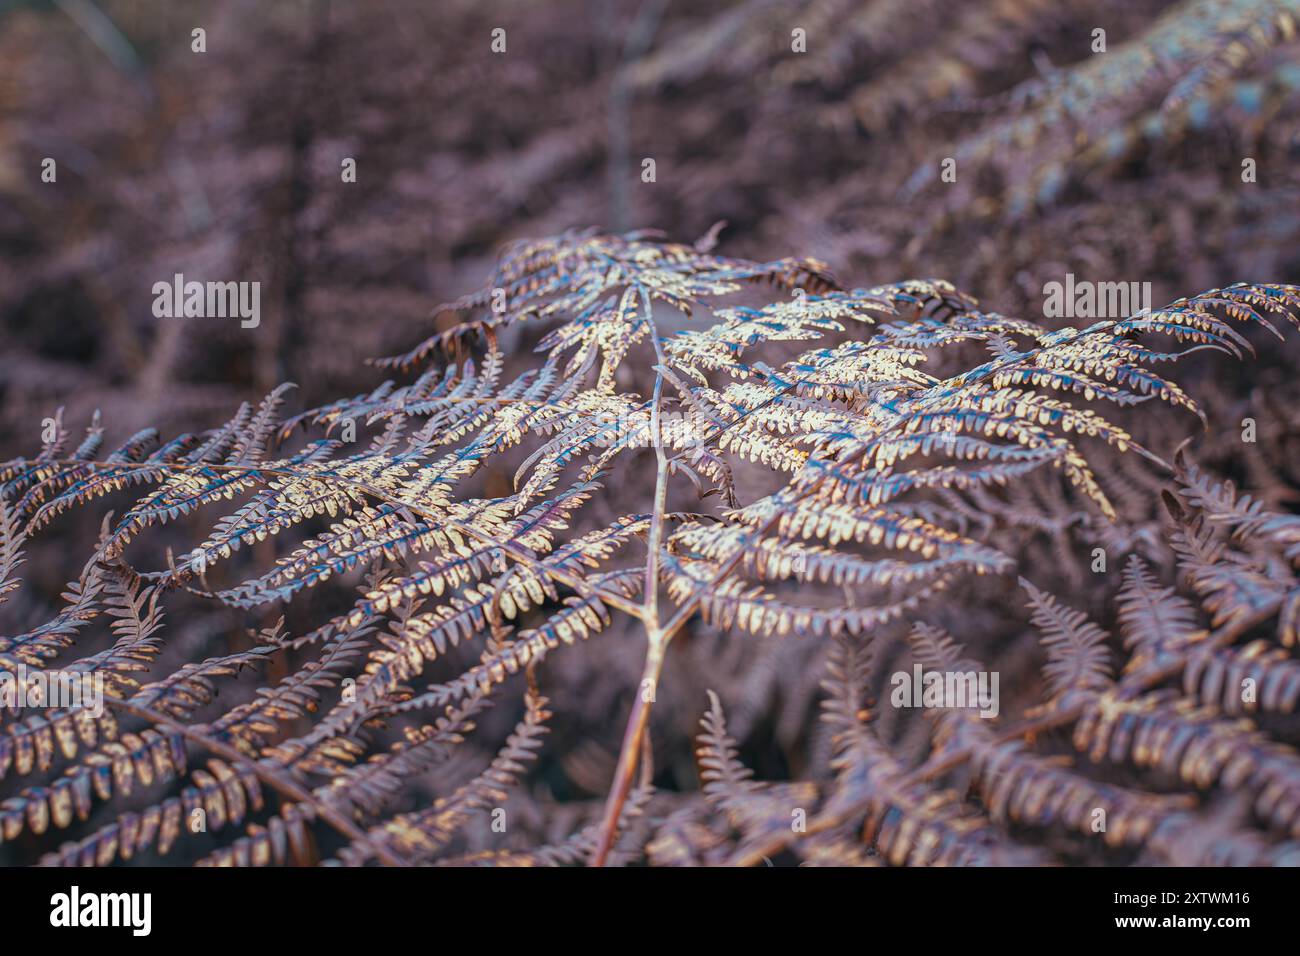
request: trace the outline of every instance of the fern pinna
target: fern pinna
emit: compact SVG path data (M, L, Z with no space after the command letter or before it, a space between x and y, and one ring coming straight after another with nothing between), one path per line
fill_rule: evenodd
M1297 696L1296 519L1269 513L1187 465L1141 446L1118 421L1128 407L1154 401L1198 412L1191 397L1156 369L1192 351L1246 352L1248 330L1297 323L1300 289L1238 284L1115 321L1055 330L989 311L941 280L845 290L817 260L744 261L649 236L583 232L509 247L483 290L435 310L442 328L406 354L377 362L406 379L282 419L287 385L212 430L166 438L146 429L106 453L98 419L75 448L61 419L39 454L0 467L0 600L15 601L22 554L69 511L112 500L94 551L41 622L0 639L0 663L7 672L65 673L102 680L103 707L4 708L0 734L0 836L18 860L100 865L162 855L195 840L205 863L494 864L754 862L786 850L811 863L1048 862L1052 848L1021 830L1084 831L1095 807L1109 813L1108 845L1150 845L1174 857L1204 835L1201 804L1239 798L1248 821L1215 832L1196 859L1290 860L1300 821L1297 757L1248 715L1290 712ZM1114 670L1103 631L1026 581L1047 663L1041 704L993 723L957 710L932 720L933 755L914 767L872 730L872 657L885 627L907 625L917 657L936 669L963 666L967 652L924 619L935 596L977 576L1011 575L1015 558L965 527L977 504L1050 468L1102 517L1115 513L1092 462L1137 454L1182 481L1170 502L1169 538L1199 604L1177 594L1134 557L1118 596L1128 666ZM823 779L760 784L738 762L718 697L704 718L699 794L656 791L648 730L670 644L681 632L806 637L831 649L822 696L833 756ZM554 713L545 661L629 620L646 640L644 673L619 702L628 723L602 815L573 817L571 830L524 847L494 820L541 756ZM1089 762L1131 763L1165 776L1154 787L1099 781L1034 744L1066 725ZM520 720L481 761L468 749L505 698ZM241 620L257 625L212 657L204 635L184 635L187 619L238 634ZM145 544L177 524L192 544L180 551ZM215 619L169 611L179 601L231 609ZM529 342L542 358L515 374L512 354ZM1241 676L1259 680L1256 704L1234 697ZM264 675L254 695L235 693L248 667ZM294 629L281 614L297 610L316 622ZM358 590L339 605L331 577ZM940 784L966 772L967 796Z

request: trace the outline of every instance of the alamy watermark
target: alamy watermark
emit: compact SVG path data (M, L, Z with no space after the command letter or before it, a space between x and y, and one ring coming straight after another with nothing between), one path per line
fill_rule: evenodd
M52 708L74 708L86 710L96 719L102 715L104 707L104 677L102 673L79 672L59 670L28 669L25 664L19 664L16 671L0 670L0 709L16 709L33 707Z
M589 420L594 430L588 444L598 447L618 446L628 448L653 447L655 443L655 433L650 414L642 409L627 409L614 414L598 413L590 416ZM664 444L671 448L707 447L709 440L715 437L720 428L720 424L704 421L688 412L662 411L659 417L659 428Z
M74 884L68 893L56 893L51 898L50 924L54 927L67 928L90 927L129 927L135 937L149 936L151 931L151 894L147 892L119 893L97 892L83 892Z
M1043 286L1044 303L1043 312L1046 318L1120 319L1151 308L1151 282L1104 282L1076 281L1074 274L1068 272L1064 282L1050 281Z
M891 704L897 708L978 709L981 718L991 719L997 717L1000 711L999 694L999 673L982 671L925 671L919 663L910 671L897 671L891 677Z
M239 317L243 328L256 328L260 322L260 281L201 282L197 281L186 281L183 274L176 273L171 282L161 281L154 283L152 290L154 294L153 313L158 318L204 317L211 318Z

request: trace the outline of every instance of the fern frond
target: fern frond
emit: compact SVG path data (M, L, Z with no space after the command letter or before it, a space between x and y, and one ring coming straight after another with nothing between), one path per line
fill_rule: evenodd
M1090 692L1107 688L1111 681L1110 651L1106 646L1108 635L1088 619L1085 614L1061 605L1054 597L1039 590L1022 578L1021 585L1029 596L1033 623L1042 635L1042 643L1047 652L1048 664L1043 668L1053 698L1063 698L1076 691Z
M1187 354L1247 356L1250 328L1280 334L1300 316L1300 288L1237 284L1124 318L1057 330L988 310L944 281L924 278L846 291L817 259L749 261L639 233L616 236L587 231L514 244L480 290L435 311L460 321L392 360L393 380L291 415L286 384L215 428L168 439L147 428L113 447L97 414L73 451L61 416L36 457L0 464L0 599L13 592L21 562L75 512L113 504L95 547L53 608L25 590L12 607L27 630L0 638L0 665L103 678L104 715L77 706L0 717L0 836L14 857L37 845L47 863L104 863L170 853L206 819L205 864L316 863L315 830L333 828L337 862L546 865L634 860L752 864L781 851L811 863L1044 863L1051 855L1012 827L1087 837L1092 808L1114 817L1104 842L1168 858L1203 817L1202 792L1240 797L1265 826L1296 837L1294 752L1241 714L1288 714L1299 697L1295 520L1176 458L1168 542L1149 513L1166 459L1156 407L1204 414L1173 373ZM977 670L968 651L916 619L940 595L996 594L1033 539L1065 557L1080 539L1140 543L1159 571L1131 557L1115 605L1125 658L1115 678L1107 634L1044 587L1024 583L1047 657L1044 695L998 725L957 709L924 721L893 713L872 724L870 655L905 627L926 667ZM647 635L647 656L618 762L594 738L580 759L543 764L591 793L612 768L614 782L599 824L573 816L527 845L471 825L482 812L529 801L524 770L539 752L552 698L566 710L576 674L600 676L600 726L629 701L610 662L627 625ZM652 702L645 680L671 702L716 686L698 743L702 793L651 796L649 772L637 779ZM828 637L833 645L821 732L787 762L813 778L758 781L736 756L763 716L753 701L721 713L740 687L783 702L774 732L791 750L811 716ZM1076 748L1094 759L1164 773L1186 793L1117 784L1036 747L1038 734L1072 725ZM1226 822L1197 853L1204 859L1287 860L1289 852ZM523 700L523 720L483 769L472 734L478 713ZM696 641L698 667L663 666L683 631ZM775 652L721 632L740 629L758 638L804 635ZM230 615L285 604L245 632ZM1163 584L1174 556L1195 600ZM538 344L534 362L515 359L520 341ZM78 839L59 848L47 834L67 830ZM1218 75L1208 64L1189 96ZM428 776L433 795L409 804Z

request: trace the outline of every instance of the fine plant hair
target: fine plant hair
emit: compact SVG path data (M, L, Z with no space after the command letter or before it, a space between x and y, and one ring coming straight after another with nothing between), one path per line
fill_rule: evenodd
M203 864L513 864L757 862L786 851L809 863L1047 863L1093 833L1116 854L1142 848L1179 862L1295 862L1300 825L1300 767L1285 720L1300 695L1297 523L1196 468L1188 451L1138 441L1120 419L1204 412L1165 370L1195 352L1240 360L1256 338L1300 323L1300 288L1238 283L1123 318L1056 330L987 310L942 280L846 289L814 258L756 262L715 254L713 232L693 245L586 231L511 245L482 289L434 311L440 329L402 355L375 362L395 376L368 391L285 417L286 384L216 428L169 437L146 428L112 448L97 417L77 445L61 417L39 453L0 465L0 601L24 607L20 565L52 523L92 520L102 528L93 551L71 563L62 602L25 627L5 620L0 665L102 677L105 706L0 713L0 839L17 861L100 865L170 854L192 841ZM660 792L655 783L650 714L674 693L663 669L679 642L715 634L727 642L795 640L825 651L808 683L830 736L826 772L803 780L760 782L740 763L719 696L710 696L698 745L700 791ZM1034 483L1068 493L1081 522L1124 523L1099 470L1134 457L1160 476L1161 541L1186 586L1168 586L1133 552L1116 596L1119 642L1047 591L976 520ZM930 619L975 582L1013 580L1018 569L1042 646L1043 680L1025 680L1027 705L992 722L960 709L924 715L933 751L915 766L875 728L878 656L901 627L926 667L965 669L973 634L945 632ZM602 810L528 847L503 838L509 795L531 786L569 691L555 668L608 640L636 638L645 652L635 691L616 702L627 725ZM231 635L222 653L191 652L200 626ZM484 744L495 708L512 711L514 726ZM1049 747L1069 727L1081 767ZM515 374L509 358L531 343L538 357ZM492 480L487 468L509 464L514 482ZM1101 778L1104 764L1122 765L1129 776Z

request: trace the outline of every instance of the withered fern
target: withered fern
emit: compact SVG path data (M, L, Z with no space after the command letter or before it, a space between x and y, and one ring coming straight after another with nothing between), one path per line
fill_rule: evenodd
M821 859L994 865L1043 861L1007 858L1000 825L1030 840L1019 852L1036 851L1049 836L1066 858L1087 858L1080 848L1092 840L1164 865L1296 865L1300 860L1300 752L1276 737L1286 727L1267 720L1293 713L1300 684L1287 648L1295 642L1297 526L1295 516L1269 513L1180 462L1177 496L1169 496L1170 532L1190 594L1160 583L1142 558L1130 556L1114 599L1126 664L1116 672L1110 636L1083 614L1021 579L1042 648L1042 701L1009 723L985 720L976 706L929 710L933 748L924 762L902 767L870 727L869 642L845 636L832 660L826 719L835 730L840 755L815 798L797 808L811 820L802 832L788 826L774 839L759 821L742 830L733 860L744 863L786 849L813 863ZM908 637L915 660L938 672L975 672L980 666L947 631L917 622ZM726 799L755 808L765 789L737 765L729 771ZM1115 768L1140 771L1129 786L1107 782L1104 775ZM960 782L967 800L934 785L941 778ZM1052 732L1072 727L1058 749ZM789 818L793 800L772 812ZM1262 635L1242 644L1247 632ZM713 766L702 761L706 780Z
M1263 827L1219 830L1197 859L1280 859L1300 827L1300 784L1293 753L1248 717L1291 712L1297 697L1297 525L1135 440L1120 420L1154 401L1197 413L1193 398L1157 369L1198 350L1242 356L1252 327L1275 333L1298 320L1300 289L1238 284L1120 319L1054 331L991 311L937 279L845 290L818 260L745 261L650 237L582 233L511 246L483 289L435 311L441 328L405 354L376 363L405 378L284 418L285 385L214 429L168 438L146 429L111 449L98 419L75 449L63 420L37 455L0 466L0 600L14 593L21 557L51 524L111 502L98 542L42 622L0 637L0 667L100 678L104 708L5 709L0 726L0 837L26 861L101 864L169 853L188 838L204 863L504 864L744 862L787 850L815 863L1047 863L1056 845L1023 839L1022 829L1083 835L1097 807L1111 817L1106 844L1186 853L1181 833L1203 833L1197 795L1238 796ZM931 720L934 754L916 767L873 731L869 661L885 628L911 624L915 653L933 667L964 667L968 652L923 621L936 596L976 578L1013 573L1015 557L979 535L969 516L1045 472L1105 520L1116 514L1096 464L1134 455L1181 476L1170 541L1197 602L1177 596L1134 557L1118 597L1127 667L1111 671L1105 634L1047 594L1025 585L1044 641L1046 697L1031 712L994 724L958 711ZM648 729L670 645L683 630L805 637L833 648L824 696L834 771L824 779L760 784L741 767L716 697L699 743L702 795L656 794ZM531 847L464 836L472 823L497 814L545 753L556 692L547 662L629 619L643 634L646 661L635 693L618 701L628 722L603 813ZM1179 784L1171 794L1098 779L1033 745L1039 736L1069 725L1087 759L1160 771ZM481 762L467 749L504 698L522 702L522 718ZM225 650L201 657L195 617L180 607L227 607ZM331 577L358 589L341 607L327 599ZM253 696L234 693L245 668L264 675ZM520 371L510 359L529 343L541 356ZM972 800L941 780L965 772ZM1259 685L1250 705L1235 690L1242 677Z

